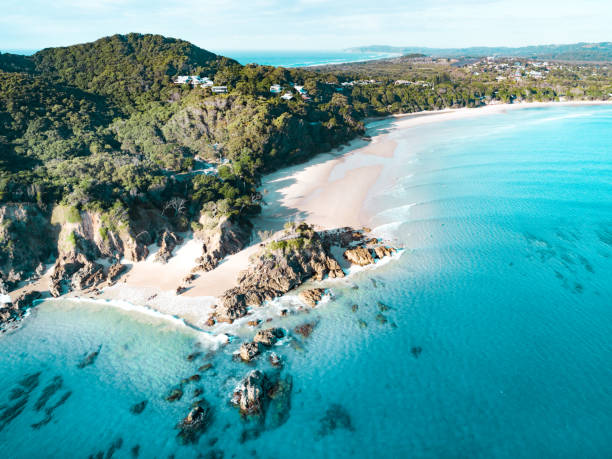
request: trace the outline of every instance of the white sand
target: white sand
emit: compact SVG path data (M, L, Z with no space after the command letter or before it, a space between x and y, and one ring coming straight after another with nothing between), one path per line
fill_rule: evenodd
M323 228L367 225L369 218L365 206L369 192L375 185L381 173L385 159L393 157L397 144L389 135L395 130L436 122L502 113L511 110L536 107L608 104L612 102L577 102L564 102L505 104L491 105L479 108L448 109L439 111L399 115L383 120L371 121L367 133L373 136L370 142L358 139L336 153L320 155L305 164L285 169L265 177L261 188L268 205L263 208L262 215L255 220L255 230L279 230L286 219L305 220ZM132 264L129 270L115 286L103 290L102 298L123 300L152 307L167 314L179 315L197 326L202 326L218 296L235 285L238 274L248 267L250 256L258 251L259 242L228 258L212 271L207 273L200 272L188 290L179 296L175 295L176 288L196 264L196 260L202 253L202 243L190 238L177 249L167 264L153 262L153 254L145 261ZM30 288L46 289L47 277L43 282L32 284Z

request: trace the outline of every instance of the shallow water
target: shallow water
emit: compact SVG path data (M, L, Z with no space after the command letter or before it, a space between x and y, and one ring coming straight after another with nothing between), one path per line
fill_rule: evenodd
M504 114L411 127L390 133L398 145L394 158L376 158L385 168L367 204L376 231L406 246L404 253L380 268L359 271L347 279L326 282L334 297L312 312L273 320L288 330L306 321L318 323L311 337L286 340L274 349L286 362L283 373L294 376L290 416L282 426L264 431L255 439L239 442L245 425L228 401L233 387L251 367L231 360L240 339L207 356L215 345L196 331L159 318L90 303L48 302L38 306L19 331L0 338L0 409L17 404L24 396L10 400L13 388L28 374L42 372L21 413L0 430L4 457L68 457L110 452L115 444L114 457L132 457L132 447L139 445L140 457L191 457L222 450L226 457L463 457L609 457L612 452L610 429L612 422L612 198L612 107L558 107L512 111ZM212 425L196 446L180 446L173 426L188 412L194 387L202 388L215 413ZM46 414L35 410L37 400L57 375L64 383L44 407L54 407L69 390L72 394L53 411L49 423L33 428ZM182 400L170 404L163 399L169 390L208 361L214 365L197 384L186 383ZM78 369L85 356L99 349L99 354L91 365ZM130 407L143 400L149 401L141 415L130 413ZM265 357L255 365L269 371ZM202 352L191 361L185 357L195 352ZM291 296L279 303L296 302Z

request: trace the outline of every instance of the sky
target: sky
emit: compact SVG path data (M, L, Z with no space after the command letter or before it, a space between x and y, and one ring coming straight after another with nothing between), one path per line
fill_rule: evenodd
M612 0L582 0L578 2L566 0L367 0L294 0L43 0L0 0L0 50L33 50L53 46L62 46L91 41L104 36L128 32L153 33L184 39L211 51L234 50L338 50L350 47L376 44L400 46L453 47L482 46L516 46L543 44L612 41Z

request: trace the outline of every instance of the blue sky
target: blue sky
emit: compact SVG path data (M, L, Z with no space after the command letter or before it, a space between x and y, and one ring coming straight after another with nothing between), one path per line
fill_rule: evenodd
M2 12L0 19L0 49L37 49L49 46L60 46L89 41L108 35L131 32L154 33L185 39L213 51L240 49L334 49L373 44L408 46L454 47L483 45L500 46L516 46L534 44L612 41L612 0L583 0L579 2L564 0L415 0L399 1L377 0L340 0L336 1L310 0L188 0L182 1L160 0L2 0Z

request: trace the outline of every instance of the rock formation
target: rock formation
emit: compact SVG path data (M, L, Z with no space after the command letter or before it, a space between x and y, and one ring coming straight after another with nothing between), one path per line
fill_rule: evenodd
M309 279L322 280L325 276L334 277L343 277L344 273L336 259L332 255L332 247L345 248L344 257L352 263L363 265L374 263L373 250L382 255L393 249L379 248L378 240L374 239L366 241L364 232L348 228L316 232L312 226L302 223L282 238L269 243L260 252L250 268L239 274L237 286L227 291L221 296L215 311L215 318L219 321L231 322L246 315L249 306L260 306L265 302L280 296L297 287ZM302 297L308 304L315 305L320 299L318 288L303 292Z
M352 263L360 266L364 266L369 265L374 263L374 259L369 249L365 247L357 247L355 248L349 249L344 252L344 256L348 261Z
M179 431L178 436L182 443L197 443L201 435L206 431L212 420L212 409L206 400L202 399L195 403L195 405L184 419L176 427Z
M300 292L299 296L305 303L314 308L321 301L322 297L325 292L325 290L321 288L310 289L304 290Z
M258 343L268 347L273 345L281 338L285 336L283 329L279 328L268 328L270 329L259 330L255 335L253 341L254 343Z
M167 229L163 231L163 232L158 239L157 243L159 247L159 251L155 254L154 261L163 263L167 263L170 258L172 257L172 253L175 247L181 243L183 239L178 235Z
M259 345L254 342L248 342L242 344L239 350L239 354L241 359L246 362L249 362L259 355L260 351Z
M241 414L246 416L253 415L262 415L263 412L265 375L260 370L253 370L247 374L247 375L235 389L232 399L232 403L239 407Z
M213 269L218 265L220 261L228 255L239 252L244 246L249 239L249 233L237 224L224 216L216 223L209 217L203 214L200 219L200 223L204 228L212 226L214 228L207 230L205 229L195 232L195 237L203 242L203 254L197 261L198 265L194 271L209 271Z
M0 330L4 330L7 325L21 319L29 308L33 306L33 302L42 296L39 291L30 291L32 292L23 293L11 303L6 303L0 304Z

